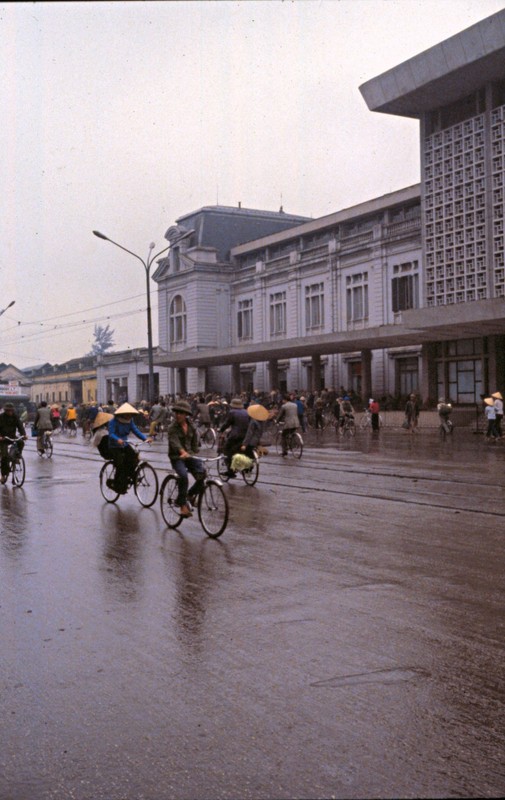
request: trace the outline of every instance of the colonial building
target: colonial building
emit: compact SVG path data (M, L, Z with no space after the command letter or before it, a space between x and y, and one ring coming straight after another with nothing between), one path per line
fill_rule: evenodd
M417 117L421 120L421 186L413 186L316 220L302 221L277 232L268 232L252 241L236 241L228 253L217 244L193 237L171 251L154 276L159 292L161 354L155 362L168 368L168 391L256 388L351 387L362 394L405 394L416 389L427 403L442 394L461 404L478 402L480 394L505 387L505 298L503 221L505 156L505 11L495 15L360 87L371 110ZM199 212L185 218L194 229ZM220 226L219 207L210 208Z
M96 356L84 356L81 358L73 359L58 365L46 364L23 371L31 380L31 400L37 404L44 400L50 403L91 403L96 401Z

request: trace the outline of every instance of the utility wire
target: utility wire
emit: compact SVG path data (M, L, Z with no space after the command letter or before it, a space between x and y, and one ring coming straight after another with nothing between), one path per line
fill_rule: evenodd
M17 321L16 325L6 329L2 332L6 333L10 330L17 329L21 326L28 325L38 325L58 319L62 319L74 315L96 310L132 300L140 297L144 297L145 293L125 298L121 300L112 301L108 303L88 308L74 312L70 312L63 314L31 322L25 322ZM6 314L4 318L15 321L15 317Z

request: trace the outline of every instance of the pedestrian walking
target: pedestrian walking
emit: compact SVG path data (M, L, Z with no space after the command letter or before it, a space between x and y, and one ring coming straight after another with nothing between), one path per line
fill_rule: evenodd
M495 402L493 397L488 397L484 399L485 407L484 411L488 424L486 435L486 440L492 442L496 442L499 436L496 426L496 409L494 403Z
M503 398L500 392L498 391L490 395L494 399L494 403L496 415L496 422L495 424L499 439L500 437L501 439L503 435L501 426L503 417Z
M420 410L420 405L416 393L411 393L405 407L405 417L407 425L405 427L413 434L418 427L418 423Z

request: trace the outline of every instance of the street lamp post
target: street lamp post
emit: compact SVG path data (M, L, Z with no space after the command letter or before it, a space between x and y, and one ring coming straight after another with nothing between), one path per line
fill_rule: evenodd
M118 243L112 240L101 232L94 230L93 234L99 238L108 241L136 258L141 262L145 270L146 282L147 312L148 353L148 390L150 403L154 400L154 376L153 353L152 330L151 305L150 296L150 271L152 264L159 256L167 251L176 243L190 235L194 232L193 230L185 232L175 240L171 240L169 245L154 255L155 243L151 242L149 246L149 251L146 262L139 256Z
M15 304L15 302L14 300L10 302L4 309L0 310L0 316L2 315L10 308Z

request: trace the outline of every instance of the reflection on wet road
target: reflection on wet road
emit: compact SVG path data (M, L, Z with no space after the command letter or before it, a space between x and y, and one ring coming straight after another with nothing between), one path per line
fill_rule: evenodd
M490 448L469 433L445 444L429 434L417 437L383 433L380 439L362 435L349 445L327 439L320 448L308 447L300 463L270 454L261 464L260 480L254 488L236 480L226 486L231 511L229 526L220 541L206 538L197 520L186 520L177 532L165 529L158 508L142 509L132 494L112 506L104 503L98 488L99 459L82 442L56 443L53 462L38 462L30 442L27 449L27 481L21 490L0 486L0 559L1 667L0 798L11 800L132 800L260 798L501 796L504 792L504 699L505 447ZM154 447L149 458L163 478L167 460L162 445Z

